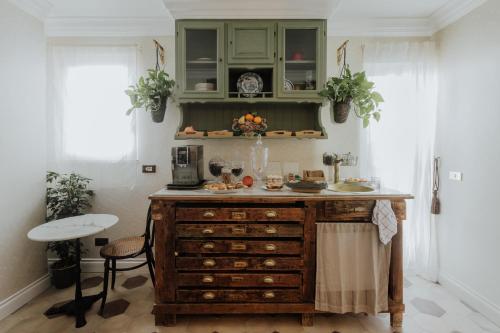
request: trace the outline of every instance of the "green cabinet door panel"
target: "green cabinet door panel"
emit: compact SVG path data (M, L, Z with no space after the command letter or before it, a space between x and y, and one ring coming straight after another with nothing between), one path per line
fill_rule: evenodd
M228 23L228 64L273 64L275 59L275 22L249 22L243 21L241 22Z
M323 87L325 80L326 72L326 26L325 21L319 20L312 20L308 21L278 21L278 45L277 76L277 98L295 98L299 99L314 98L319 98L318 93Z
M219 98L223 98L225 86L224 73L225 63L224 22L214 21L177 21L176 26L176 69L177 93L180 98L200 98L204 99Z

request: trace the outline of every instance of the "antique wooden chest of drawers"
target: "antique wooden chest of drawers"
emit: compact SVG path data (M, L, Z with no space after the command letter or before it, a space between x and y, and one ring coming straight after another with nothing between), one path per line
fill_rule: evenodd
M316 223L370 222L375 200L368 198L348 198L333 200L321 197L248 197L214 196L207 200L202 196L152 196L152 215L155 227L155 264L156 279L154 312L157 325L174 325L178 314L276 313L301 313L302 325L312 325L314 310L316 256ZM391 262L390 303L391 321L396 326L400 325L404 308L402 301L402 279L401 232L394 238ZM405 218L405 197L384 197L391 201L399 222Z

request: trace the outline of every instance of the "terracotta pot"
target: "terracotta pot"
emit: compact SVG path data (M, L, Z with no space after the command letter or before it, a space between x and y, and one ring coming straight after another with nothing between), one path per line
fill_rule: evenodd
M159 123L163 122L166 110L167 105L168 97L163 97L159 98L158 97L154 98L157 105L157 107L156 108L152 108L151 113L151 115L153 122Z
M62 289L67 288L71 286L75 283L77 274L77 265L75 264L69 266L57 267L60 265L59 262L56 262L50 266L51 274L51 282L54 287L58 289Z
M348 118L351 106L351 100L344 102L333 102L332 105L333 117L335 122L338 123L345 123Z

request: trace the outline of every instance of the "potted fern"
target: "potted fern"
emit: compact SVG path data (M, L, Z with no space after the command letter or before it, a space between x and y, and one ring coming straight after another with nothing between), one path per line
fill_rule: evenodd
M338 77L331 77L327 82L324 89L320 91L319 95L330 100L334 121L338 123L344 123L347 119L352 107L356 115L363 120L363 127L368 127L371 117L378 121L380 120L380 113L379 104L384 101L382 97L378 92L374 91L374 83L367 80L365 71L352 74L348 64L343 69Z
M88 189L90 179L74 173L68 174L59 174L55 172L49 171L46 176L47 184L46 198L47 210L46 222L50 221L85 214L91 206L91 198L95 195L93 191ZM46 248L55 253L59 259L50 266L52 283L56 288L61 289L71 286L75 281L77 270L75 242L71 240L65 241L50 242Z
M152 121L159 123L163 122L167 105L168 97L172 96L172 89L175 85L175 81L170 79L168 74L162 69L157 68L155 69L149 69L146 77L140 77L135 86L130 86L125 92L130 98L132 106L127 112L128 115L137 108L143 108L147 111L151 111Z

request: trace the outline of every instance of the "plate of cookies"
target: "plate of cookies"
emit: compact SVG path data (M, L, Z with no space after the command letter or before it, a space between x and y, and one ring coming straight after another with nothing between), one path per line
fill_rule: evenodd
M213 183L205 184L204 189L214 194L227 194L239 192L242 189L246 188L246 186L240 182L236 183L231 183L215 182Z
M274 191L272 192L280 191L283 189L283 185L284 185L283 181L283 177L278 175L268 175L266 178L265 184L262 188L267 191Z

